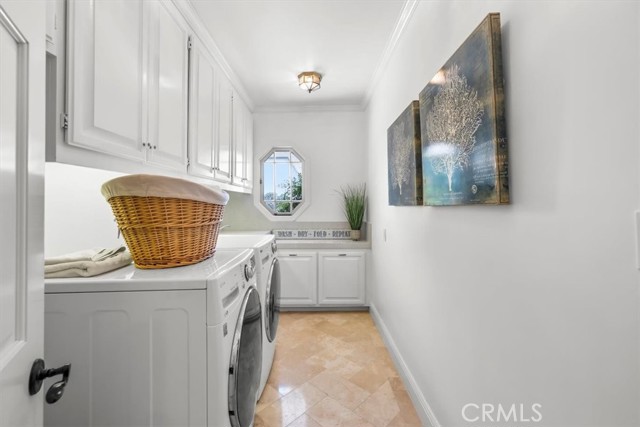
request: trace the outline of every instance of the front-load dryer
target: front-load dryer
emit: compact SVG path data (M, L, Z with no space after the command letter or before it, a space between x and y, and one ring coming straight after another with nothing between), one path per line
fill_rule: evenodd
M274 236L270 234L219 234L217 244L217 248L252 248L257 264L257 286L263 309L263 345L262 372L258 394L261 395L268 379L274 358L280 307L280 270L277 255L277 247Z
M255 264L252 251L244 249L248 254L242 268L237 268L225 275L223 280L218 281L217 286L208 288L208 306L215 308L208 311L207 321L208 387L208 414L210 427L252 427L254 419L262 366L262 312L259 295L256 287Z
M92 278L46 279L45 284L45 355L48 367L71 363L71 372L62 397L55 405L44 405L44 426L169 426L249 427L253 421L261 371L262 344L260 307L254 272L255 261L252 250L218 250L213 258L190 266L152 270L136 269L133 265ZM57 379L49 379L43 384L46 391Z

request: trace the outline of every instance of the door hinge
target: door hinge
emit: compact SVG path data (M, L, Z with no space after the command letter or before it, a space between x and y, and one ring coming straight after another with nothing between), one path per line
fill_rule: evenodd
M61 120L60 125L61 123L61 128L66 130L67 129L69 128L69 121L68 114L66 113L62 113L61 116Z
M193 44L192 39L192 37L189 37L188 40L187 47L188 49L192 49Z

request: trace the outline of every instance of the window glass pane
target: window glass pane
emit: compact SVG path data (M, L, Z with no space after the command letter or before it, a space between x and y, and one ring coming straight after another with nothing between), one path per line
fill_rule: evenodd
M286 151L287 152L280 151L278 151L274 153L276 162L284 162L289 163L290 161L290 152Z
M275 170L276 176L275 180L276 184L276 190L278 195L277 200L290 200L290 185L289 164L285 163L277 163Z
M302 200L302 179L301 166L296 168L295 164L291 164L290 166L291 186L290 184L291 190L291 200Z
M283 202L276 202L276 211L279 213L291 213L291 203L282 201Z
M262 187L261 201L262 205L275 215L291 215L303 202L304 197L303 192L303 159L292 150L288 149L274 149L264 157L261 165Z
M264 200L273 200L275 191L274 184L274 170L273 163L269 162L265 162L263 169L263 194Z

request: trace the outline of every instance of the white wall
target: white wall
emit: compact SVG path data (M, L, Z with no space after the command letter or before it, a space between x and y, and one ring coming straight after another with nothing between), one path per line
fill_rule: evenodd
M117 236L117 227L110 206L101 194L100 190L102 183L124 174L57 163L47 163L45 169L45 257L49 257L73 252L84 249L99 247L116 247L124 243L124 239Z
M370 217L373 228L372 301L423 397L442 426L471 426L460 415L465 403L520 404L542 403L543 426L639 426L639 309L633 214L639 206L639 18L638 3L603 1L508 2L500 1L420 1L367 109L369 165ZM387 207L386 129L489 12L501 12L509 142L512 204L508 206L422 207ZM535 425L486 421L475 425Z
M340 111L309 111L307 112L266 112L254 114L254 156L256 160L254 175L254 193L259 194L260 165L258 160L275 146L291 146L305 159L305 178L309 187L308 206L295 221L302 222L345 222L341 208L339 195L335 191L342 185L366 182L367 174L366 133L365 116L364 112ZM273 229L275 224L256 209L251 196L232 194L226 210L224 223L231 225L232 229Z

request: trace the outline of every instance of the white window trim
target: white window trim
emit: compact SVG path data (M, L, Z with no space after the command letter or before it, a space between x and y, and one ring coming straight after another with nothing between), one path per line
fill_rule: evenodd
M253 192L254 196L254 205L265 217L271 221L280 222L294 221L307 209L311 202L310 187L310 177L309 164L303 156L293 146L273 146L262 155L256 165L257 169L254 174L258 179L253 188L258 190ZM292 215L275 215L268 209L264 206L261 199L263 191L263 170L262 166L263 162L274 150L292 150L303 163L303 176L302 183L303 201L294 212Z

